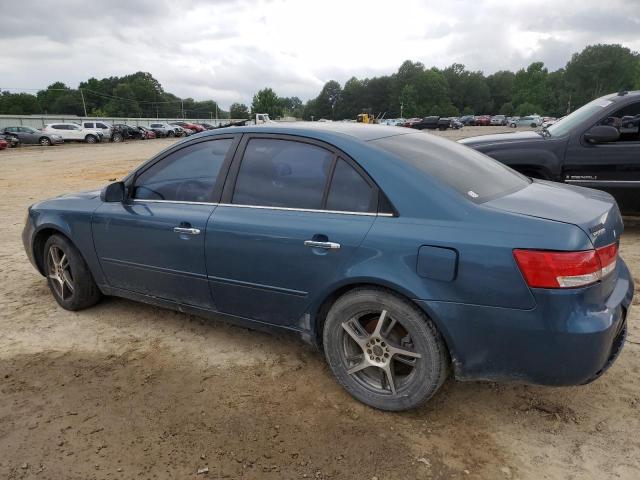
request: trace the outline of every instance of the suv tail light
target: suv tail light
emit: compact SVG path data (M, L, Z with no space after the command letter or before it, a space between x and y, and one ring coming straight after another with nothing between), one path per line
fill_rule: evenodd
M572 252L550 251L515 249L513 253L516 261L528 285L535 288L573 288L588 285L596 282L603 278L615 269L618 253L618 245L614 243L598 249Z

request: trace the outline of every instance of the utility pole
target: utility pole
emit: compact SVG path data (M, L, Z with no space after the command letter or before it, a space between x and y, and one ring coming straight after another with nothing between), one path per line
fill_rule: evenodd
M403 118L403 102L401 102L400 109L400 118Z
M218 106L216 102L215 106L216 104L216 124L217 126L218 118Z
M181 116L183 120L185 118L184 113L184 102L182 98L181 101Z
M83 104L84 116L87 117L87 114L85 101L82 89L79 89L81 94L82 102Z

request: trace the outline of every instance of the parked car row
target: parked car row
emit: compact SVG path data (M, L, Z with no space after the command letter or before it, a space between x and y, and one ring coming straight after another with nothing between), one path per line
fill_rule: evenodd
M63 122L47 124L41 129L25 126L10 126L0 130L0 150L21 145L35 145L50 146L74 141L92 144L107 141L117 143L126 140L142 140L159 138L188 136L215 128L212 124L204 123L194 123L178 121L169 123L165 122L152 123L148 127L123 124L112 124L102 121L84 121L80 123Z

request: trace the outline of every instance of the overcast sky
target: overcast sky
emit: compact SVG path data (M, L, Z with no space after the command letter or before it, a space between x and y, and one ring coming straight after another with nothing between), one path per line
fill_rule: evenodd
M331 0L215 1L193 0L109 0L95 3L77 0L51 2L22 0L3 7L0 20L0 88L39 89L59 80L74 88L83 80L146 71L158 79L166 90L182 97L217 100L225 109L234 101L249 103L254 92L269 85L281 96L315 97L324 83L332 78L342 83L352 76L362 77L393 73L406 58L442 68L455 62L489 73L503 69L517 70L533 61L542 61L551 69L562 68L572 53L594 43L620 43L634 50L640 50L640 0L532 0L501 1L461 0Z

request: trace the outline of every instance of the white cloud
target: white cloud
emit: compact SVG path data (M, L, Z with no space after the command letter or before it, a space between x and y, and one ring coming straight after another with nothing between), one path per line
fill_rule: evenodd
M281 0L251 2L240 0L175 2L166 0L146 0L142 2L111 0L108 8L88 8L81 0L63 0L47 8L47 15L40 15L41 3L22 1L19 8L4 9L0 39L0 88L41 88L59 79L72 86L90 77L121 75L141 70L151 72L168 91L184 97L215 98L225 107L235 101L249 103L256 90L270 85L278 94L306 99L316 95L324 82L334 78L342 83L352 76L362 77L393 73L406 58L442 68L455 62L490 73L502 69L516 70L534 61L544 61L551 70L564 66L570 54L594 43L621 43L635 50L640 49L640 9L629 1L593 1L521 0L517 2L460 0L439 1L327 0L320 2Z

